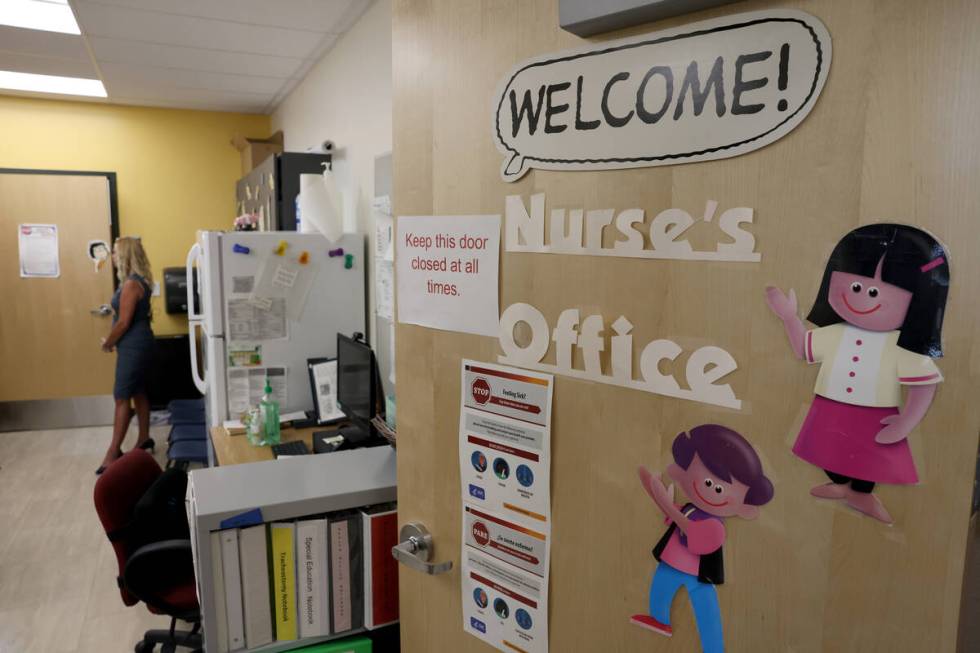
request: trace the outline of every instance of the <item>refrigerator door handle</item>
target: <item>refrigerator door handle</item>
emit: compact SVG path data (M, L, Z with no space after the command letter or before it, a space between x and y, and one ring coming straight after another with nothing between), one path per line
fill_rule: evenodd
M197 321L190 321L188 332L192 378L195 385L199 392L203 394L206 392L207 388L206 380L200 372L198 361L197 342L195 330L201 326L201 323Z
M200 307L195 307L194 297L196 288L200 297L200 289L194 287L200 285L200 274L196 278L196 284L194 273L194 264L201 260L202 249L199 243L194 243L188 253L186 261L186 282L187 300L188 320L192 322L197 320L201 320L203 316Z

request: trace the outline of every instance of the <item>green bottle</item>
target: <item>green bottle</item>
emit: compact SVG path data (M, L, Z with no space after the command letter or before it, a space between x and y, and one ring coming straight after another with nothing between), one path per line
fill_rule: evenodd
M264 434L264 445L280 444L280 430L279 407L278 402L272 398L272 389L267 376L264 390L264 394L260 402L260 413Z

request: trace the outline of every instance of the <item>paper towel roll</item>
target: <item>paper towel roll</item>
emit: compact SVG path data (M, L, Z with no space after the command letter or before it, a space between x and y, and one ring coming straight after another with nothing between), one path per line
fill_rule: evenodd
M332 242L337 240L343 234L343 225L341 209L342 203L332 178L329 172L324 175L314 174L300 174L300 183L299 206L301 216L300 229L304 232L318 231L327 237Z

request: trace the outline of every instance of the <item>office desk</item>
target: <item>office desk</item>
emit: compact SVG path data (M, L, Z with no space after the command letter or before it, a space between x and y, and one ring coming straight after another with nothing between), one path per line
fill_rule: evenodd
M224 466L263 461L275 459L270 446L256 446L251 444L244 433L235 435L229 434L228 430L221 426L211 428L212 444L216 461L219 466ZM281 431L280 442L286 442L299 440L304 441L311 452L313 451L312 436L314 432L323 431L337 431L344 423L299 429L288 428Z

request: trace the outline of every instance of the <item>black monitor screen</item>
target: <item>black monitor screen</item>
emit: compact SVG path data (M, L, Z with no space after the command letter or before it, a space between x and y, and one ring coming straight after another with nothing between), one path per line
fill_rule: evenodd
M343 412L350 418L357 421L369 422L374 415L374 366L373 353L369 346L361 342L357 342L343 335L338 335L337 346L338 384L338 401Z

